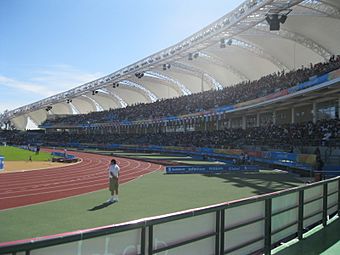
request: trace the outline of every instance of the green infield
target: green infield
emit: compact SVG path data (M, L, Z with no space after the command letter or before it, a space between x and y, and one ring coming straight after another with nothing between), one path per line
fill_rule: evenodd
M210 205L218 203L252 196L302 185L301 180L294 175L269 171L257 173L232 173L220 175L166 175L161 172L155 172L120 186L120 202L107 206L103 203L109 198L109 191L103 190L70 198L17 208L0 211L0 238L1 242L53 234L119 223L141 218Z
M0 146L0 155L5 157L5 161L25 161L29 160L30 156L32 161L47 161L51 159L53 157L48 153L44 152L40 151L40 152L37 156L34 152L27 150L15 147L9 146Z
M179 163L183 163L187 165L225 165L225 163L224 162L214 161L207 161L191 160L176 160L173 162Z
M152 160L158 160L160 161L165 160L168 162L178 163L182 163L186 165L215 165L226 164L223 162L215 161L211 161L195 159L194 157L185 155L173 155L158 153L148 153L120 151L110 151L90 150L86 150L86 152L99 153L97 154L111 155L120 156L137 159Z
M181 159L192 159L192 157L188 156L176 156L160 155L162 154L158 155L148 154L140 155L141 154L137 155L130 155L137 158L154 159L172 160ZM122 153L121 155L123 155Z

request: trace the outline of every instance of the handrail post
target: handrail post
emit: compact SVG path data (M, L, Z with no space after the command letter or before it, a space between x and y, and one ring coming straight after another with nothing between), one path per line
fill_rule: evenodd
M220 226L221 224L220 231L220 255L223 255L224 253L225 247L224 243L225 239L225 209L223 209L222 208L221 213L220 217L221 215Z
M299 197L298 214L298 239L301 240L303 239L303 230L304 212L304 190L300 190L299 193Z
M219 241L220 237L220 227L221 229L220 220L221 210L217 210L216 213L216 220L215 233L216 231L215 236L215 254L218 255L219 255L219 245L220 239Z
M328 201L328 184L327 182L323 184L323 208L322 221L322 225L325 226L327 225L327 209L328 205L327 207Z
M265 201L265 229L264 227L265 233L265 245L264 249L265 255L270 255L271 253L271 229L272 211L272 200L271 198L267 198Z
M338 215L340 218L340 178L338 181Z
M153 253L153 225L150 225L149 228L148 246L148 255L152 255Z
M141 229L141 255L145 255L145 251L146 243L145 244L146 238L145 238L146 236L146 228L144 225Z

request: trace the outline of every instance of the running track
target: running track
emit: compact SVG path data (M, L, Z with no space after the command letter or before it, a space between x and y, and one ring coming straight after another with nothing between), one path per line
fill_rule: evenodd
M72 196L107 188L108 186L108 173L107 168L112 157L78 152L68 152L84 160L80 163L73 165L40 170L0 174L0 210L5 209L33 204ZM115 157L121 169L119 184L125 183L147 173L163 169L161 165L129 159Z

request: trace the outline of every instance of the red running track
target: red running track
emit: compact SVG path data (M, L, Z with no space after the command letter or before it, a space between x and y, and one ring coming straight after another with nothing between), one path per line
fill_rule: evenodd
M82 159L82 162L74 165L65 166L40 170L10 173L4 173L0 174L0 210L33 204L72 196L107 188L108 186L108 173L107 168L112 157L108 156L77 152L68 152ZM162 169L161 165L129 159L115 157L121 169L119 182L122 184L148 173Z

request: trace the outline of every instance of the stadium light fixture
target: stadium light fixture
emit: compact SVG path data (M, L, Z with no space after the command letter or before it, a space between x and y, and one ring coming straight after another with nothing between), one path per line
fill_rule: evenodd
M270 31L276 31L280 30L280 24L278 14L269 14L266 16L266 20L270 27Z
M171 65L169 64L163 64L163 69L164 71L168 69L170 69Z
M279 18L280 23L283 24L284 24L287 18L287 15L284 14L280 16L282 17Z
M225 48L226 47L225 40L223 37L220 41L220 48Z
M143 77L144 75L144 73L142 72L137 72L139 73L135 73L135 76L139 79Z
M193 60L193 54L191 53L189 53L188 57L188 61L189 59L190 61Z
M266 16L266 20L270 27L270 31L276 31L280 30L280 24L284 24L287 19L288 14L293 10L288 8L287 13L271 13L273 14L268 13Z

